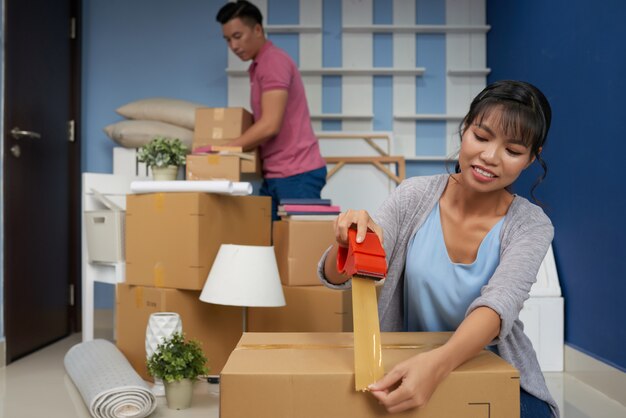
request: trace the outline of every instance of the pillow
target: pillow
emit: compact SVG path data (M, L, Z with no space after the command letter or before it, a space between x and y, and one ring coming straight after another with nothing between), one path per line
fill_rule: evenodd
M134 120L126 120L109 125L104 128L105 133L113 140L122 146L128 148L138 148L148 143L156 136L162 136L180 139L191 150L193 139L193 131L181 127L158 121Z
M163 98L150 98L134 101L120 107L115 111L120 115L129 119L142 120L152 120L164 122L172 124L193 130L195 122L195 110L199 107L208 107L205 105L182 100Z

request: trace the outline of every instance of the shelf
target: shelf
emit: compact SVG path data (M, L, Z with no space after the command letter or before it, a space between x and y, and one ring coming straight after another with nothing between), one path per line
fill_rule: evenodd
M372 120L375 116L372 114L352 114L335 113L331 114L311 114L311 119L314 120Z
M342 29L344 33L414 33L485 33L492 28L488 25L359 25L357 26L344 26Z
M395 75L402 76L421 76L426 71L424 67L419 67L404 69L383 67L357 68L335 67L330 67L326 68L319 68L299 69L302 76L338 75L353 76ZM228 76L248 76L247 70L232 69L228 68L226 70Z
M403 121L412 121L410 120L419 121L459 121L463 120L464 116L458 115L434 114L414 114L412 115L398 115L394 116L394 120Z
M491 68L484 68L480 69L452 69L448 70L447 74L450 76L486 76L491 72Z
M321 26L313 26L291 25L268 25L264 27L267 33L322 33L322 29Z
M405 157L406 162L455 162L457 158L451 158L444 156L416 156L406 157L405 155L404 159Z

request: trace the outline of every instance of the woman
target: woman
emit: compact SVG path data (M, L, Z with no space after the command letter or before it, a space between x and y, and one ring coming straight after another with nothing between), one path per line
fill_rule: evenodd
M336 272L337 246L347 246L347 230L356 227L359 242L368 228L377 233L387 253L388 273L379 298L379 313L382 331L455 331L449 341L441 347L419 354L396 366L369 388L373 395L392 413L424 405L438 386L450 372L488 346L520 371L521 418L558 417L558 409L547 388L531 343L524 333L518 316L553 237L553 225L541 209L522 197L510 193L509 188L523 170L537 159L545 171L545 166L540 156L551 122L551 108L545 96L535 87L525 82L501 81L488 86L474 99L461 125L461 145L455 174L411 178L403 182L382 205L373 219L366 211L349 210L338 217L335 224L336 243L323 255L319 270L320 279L329 287L341 288L350 287L349 278Z

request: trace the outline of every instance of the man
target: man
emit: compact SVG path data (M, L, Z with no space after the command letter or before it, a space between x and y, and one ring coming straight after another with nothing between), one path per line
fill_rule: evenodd
M326 182L326 164L320 153L318 142L312 128L308 106L301 76L295 64L288 54L266 39L262 23L262 15L257 7L245 0L225 4L219 11L215 19L222 24L223 35L230 49L243 61L253 60L249 68L251 92L251 106L254 117L254 124L238 138L230 141L228 145L243 147L244 151L258 147L263 164L263 181L260 194L272 197L273 219L277 219L276 210L281 198L320 198L321 190Z

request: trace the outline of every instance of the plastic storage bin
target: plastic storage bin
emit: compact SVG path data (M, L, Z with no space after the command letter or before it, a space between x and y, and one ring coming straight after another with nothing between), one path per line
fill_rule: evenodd
M101 194L93 190L95 196L107 209L84 211L86 231L88 260L91 263L116 263L123 262L125 258L124 251L124 235L125 213L121 208Z

